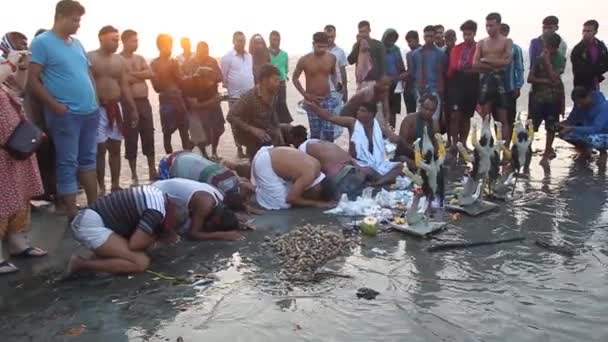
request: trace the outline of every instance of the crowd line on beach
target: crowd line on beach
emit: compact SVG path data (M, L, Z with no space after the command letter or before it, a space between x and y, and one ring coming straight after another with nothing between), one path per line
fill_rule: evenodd
M410 50L406 54L398 47L399 33L388 28L379 40L373 38L369 21L359 22L356 42L349 53L336 44L337 27L330 25L312 35L312 51L299 59L291 75L288 54L281 49L281 34L273 30L267 40L255 33L248 42L243 32L234 32L232 49L218 61L209 55L209 46L204 42L197 43L193 52L189 38L181 38L182 53L174 57L172 36L163 33L157 36L158 57L149 62L138 53L138 32L128 29L121 31L109 25L99 30L99 47L88 52L75 36L86 10L77 0L59 0L51 30L39 30L30 44L25 34L10 31L1 40L0 85L0 239L7 240L9 257L38 258L48 252L29 243L31 199L53 201L57 212L66 215L75 239L94 254L93 259L74 255L67 266L70 272L136 273L145 271L150 262L147 252L161 242L175 243L181 238L197 240L241 240L250 214L293 207L332 208L342 193L354 199L364 188L390 186L399 175L417 178L421 171L425 184L438 185L429 179L436 158L481 160L479 145L490 146L499 141L507 156L511 144L530 139L530 135L544 124L546 143L541 161L545 165L556 157L552 142L556 136L574 145L580 159L589 159L595 150L605 159L608 146L608 103L598 88L608 70L608 48L596 36L600 25L594 19L583 23L582 39L569 54L566 42L558 35L559 19L551 15L542 20L542 33L530 41L528 66L524 65L522 48L508 38L510 29L497 12L485 16L486 38L476 39L478 24L470 19L461 24L462 42L458 43L457 33L440 25L425 26L421 33L410 31L404 37ZM148 96L148 80L159 97L159 111L165 156L155 160L154 114ZM294 124L286 99L286 88L290 81L303 98L300 104L308 119L308 127ZM218 147L227 120L230 125L239 159L234 161L219 158ZM516 115L520 90L526 81L532 85L526 121ZM138 143L148 165L150 185L139 185L137 169ZM120 187L122 142L133 185L125 190ZM567 95L562 78L568 58L572 66L574 89ZM530 168L529 155L516 165L505 157L500 164L504 170ZM13 263L3 258L0 244L0 275L19 271ZM475 112L484 119L481 140L477 141L477 127L470 125ZM347 150L333 142L342 134L349 134ZM182 147L175 152L170 140L177 131ZM77 203L79 188L85 191L87 203L81 207ZM566 116L566 96L571 96L575 108ZM30 137L39 129L47 135L40 143ZM396 115L402 111L402 100L407 111L398 129ZM105 185L106 159L110 170L110 188ZM389 160L386 140L397 147ZM348 79L348 66L355 65L355 80ZM229 109L225 117L220 103L227 102ZM356 93L348 94L349 84L356 84ZM26 148L35 142L36 151Z

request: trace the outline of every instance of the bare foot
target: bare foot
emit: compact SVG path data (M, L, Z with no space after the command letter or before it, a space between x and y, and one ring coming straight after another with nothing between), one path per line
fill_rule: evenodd
M131 182L131 186L137 186L139 185L139 181L137 176L135 177L133 177ZM113 189L112 191L114 191Z
M77 273L81 270L81 265L84 260L86 260L82 257L77 255L72 255L69 260L66 269L66 275L71 275Z
M111 190L112 194L114 192L117 192L123 190L120 186L113 186Z
M158 174L156 170L155 169L151 169L149 172L149 179L150 181L154 181L157 180L158 176Z
M545 154L541 160L539 164L544 167L549 166L549 159Z

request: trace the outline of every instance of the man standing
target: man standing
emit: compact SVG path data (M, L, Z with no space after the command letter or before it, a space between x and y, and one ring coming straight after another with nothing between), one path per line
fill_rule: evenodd
M159 56L151 62L151 68L153 72L152 84L155 90L159 95L159 107L165 152L169 154L173 152L171 140L174 132L178 129L181 140L183 149L190 149L192 148L188 132L188 123L186 119L186 108L182 93L179 86L182 79L182 75L179 64L175 59L171 58L173 42L172 37L166 34L159 34L156 41L159 52Z
M232 107L244 93L250 90L254 87L254 80L252 56L245 50L246 38L243 32L238 31L233 34L233 44L234 48L223 57L221 61L221 67L223 75L223 85L227 90L229 98L229 107ZM241 133L233 127L233 135L237 149L238 158L243 158L245 155L242 148Z
M383 44L379 41L370 37L371 30L369 21L361 21L358 25L358 30L357 41L353 46L352 50L347 59L351 65L356 64L356 74L357 88L359 89L365 86L367 82L380 80L385 74L385 50Z
M557 32L559 28L559 19L555 16L549 16L544 18L542 24L542 35L538 37L531 40L529 49L529 53L530 69L532 69L538 57L543 52L544 46L544 38L553 33ZM563 38L558 51L565 57L567 57L567 45Z
M314 51L300 58L297 64L292 77L294 86L302 95L306 101L316 102L331 113L333 113L339 104L336 98L331 95L330 84L330 80L336 77L336 56L327 52L328 44L329 43L327 35L323 32L318 32L313 35L313 45ZM317 113L307 110L309 125L311 133L311 138L320 139L333 142L334 138L334 124L320 119ZM306 79L306 90L301 86L300 77L303 71Z
M439 48L445 52L446 47L445 34L444 35L445 30L444 26L440 24L434 26L435 33L434 42L435 46Z
M425 95L433 95L438 99L438 103L433 119L435 132L440 132L441 106L445 88L444 83L445 69L447 64L445 54L440 47L435 46L436 38L436 32L434 26L430 25L424 28L424 36L425 44L414 52L412 56L412 63L410 73L414 77L417 99L421 99Z
M180 45L182 49L182 54L178 55L176 59L182 69L194 56L194 55L191 48L191 43L189 38L185 37L183 37L180 41Z
M81 18L86 11L78 1L62 0L57 3L54 24L52 30L44 33L34 39L31 46L31 59L28 75L28 83L35 96L43 102L46 108L45 115L49 131L55 144L57 163L57 192L64 202L69 217L74 217L77 213L76 197L78 190L78 179L85 190L88 202L93 203L97 197L96 166L96 137L99 114L94 83L90 73L88 57L80 41L72 37L78 30Z
M505 85L506 68L510 65L512 58L512 41L501 34L500 33L501 16L497 13L490 13L486 18L486 29L489 36L478 42L472 67L480 71L480 88L479 103L481 106L481 115L484 120L487 115L492 114L495 121L502 122L502 139L508 142L510 129L510 124L507 118L507 107L508 103Z
M151 79L153 75L148 63L144 57L134 52L138 50L138 37L137 32L130 30L125 30L120 37L123 44L123 50L120 55L124 60L127 74L127 78L136 108L138 116L137 127L126 127L125 144L125 157L128 161L131 172L133 185L138 185L138 179L136 166L138 147L138 136L141 136L141 145L142 151L148 162L149 179L152 180L156 178L154 128L151 105L148 99L148 86L146 80ZM131 112L125 111L127 116L131 116Z
M460 27L463 37L463 43L458 44L451 50L447 76L449 85L448 88L449 97L446 108L446 114L450 115L449 140L451 148L450 152L454 157L457 152L457 143L459 142L465 145L470 129L470 122L475 113L479 91L479 75L473 67L473 59L475 54L476 46L475 37L477 29L477 23L471 20L467 20Z
M447 58L449 59L450 53L456 44L457 39L455 30L449 29L445 32L445 50Z
M278 68L280 73L280 87L277 102L278 100L277 107L279 122L283 124L287 124L292 123L293 119L289 111L286 101L286 82L288 81L289 61L288 53L280 49L281 37L279 31L271 31L269 38L270 46L269 51L271 60L271 64Z
M127 125L135 128L138 124L138 114L131 93L127 78L125 62L116 52L119 44L119 33L117 29L111 26L105 26L99 32L100 48L89 53L92 74L95 81L99 101L101 106L99 111L100 115L97 136L98 151L97 156L97 176L101 194L105 194L105 166L106 150L109 154L109 160L111 176L111 191L120 190L120 168L121 161L120 156L123 133ZM123 122L120 104L122 98L131 116Z
M602 75L608 71L608 50L605 43L595 38L600 24L595 20L589 20L583 24L583 39L574 48L571 55L571 59L574 77L574 86L584 86L599 90L599 84L606 78Z
M403 95L404 101L406 108L407 114L416 112L417 104L415 88L415 79L412 74L411 70L413 63L412 58L414 51L421 47L419 40L419 36L418 32L412 30L407 33L405 37L409 50L406 54L406 60L408 75L405 85Z
M508 139L505 146L509 146L511 136L514 123L516 118L517 106L517 100L520 95L520 90L524 83L524 65L522 49L519 45L513 43L512 52L512 62L507 66L505 76L505 89L507 92L507 117L509 124ZM503 36L508 37L510 30L510 26L504 23L502 23L500 27L500 32Z
M336 30L335 26L331 25L325 25L324 31L328 38L329 44L329 52L335 56L337 60L337 66L339 69L341 78L340 80L342 85L341 90L333 90L338 93L341 93L343 102L346 103L348 99L348 76L346 71L346 67L348 63L344 50L335 44L336 34Z
M276 99L279 89L280 82L278 69L271 65L265 65L260 68L258 85L241 95L238 101L232 105L227 116L227 121L232 125L234 130L241 133L241 143L246 147L249 158L253 158L258 150L265 145L282 145L283 141L276 111Z

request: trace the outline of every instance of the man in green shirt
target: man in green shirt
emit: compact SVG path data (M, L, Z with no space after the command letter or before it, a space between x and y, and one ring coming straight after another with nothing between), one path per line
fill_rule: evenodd
M280 124L290 124L293 120L286 103L286 81L289 81L287 76L289 67L288 54L284 51L280 49L280 45L281 39L279 31L272 31L269 38L271 63L279 69L280 87L277 100L277 112Z

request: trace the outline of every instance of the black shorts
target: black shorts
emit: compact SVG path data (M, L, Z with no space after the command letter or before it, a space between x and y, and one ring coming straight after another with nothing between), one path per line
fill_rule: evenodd
M559 116L561 109L561 103L557 101L553 103L533 103L533 111L529 114L533 122L534 131L537 132L540 126L543 121L545 122L545 129L550 132L554 132L558 129L559 125Z
M138 150L138 138L141 137L141 146L143 155L148 156L154 156L155 152L154 145L154 128L151 105L147 98L136 98L134 99L139 118L137 127L127 127L125 137L125 158L128 160L132 160L136 159ZM128 117L129 113L125 109L125 117ZM129 107L125 105L123 108L127 109Z
M479 79L477 75L471 75L461 74L463 75L458 75L452 80L448 82L448 89L446 99L446 109L449 113L454 112L459 112L469 117L473 117L476 109L479 91Z
M508 104L507 93L504 86L504 71L496 71L483 74L480 77L479 105L483 105L491 104L498 109L507 109Z
M517 98L515 98L515 93L512 91L506 93L505 98L505 105L502 109L506 110L507 114L507 119L509 124L513 125L515 121L517 113ZM495 121L497 121L498 117L497 113L500 108L493 103L492 110L492 114Z

